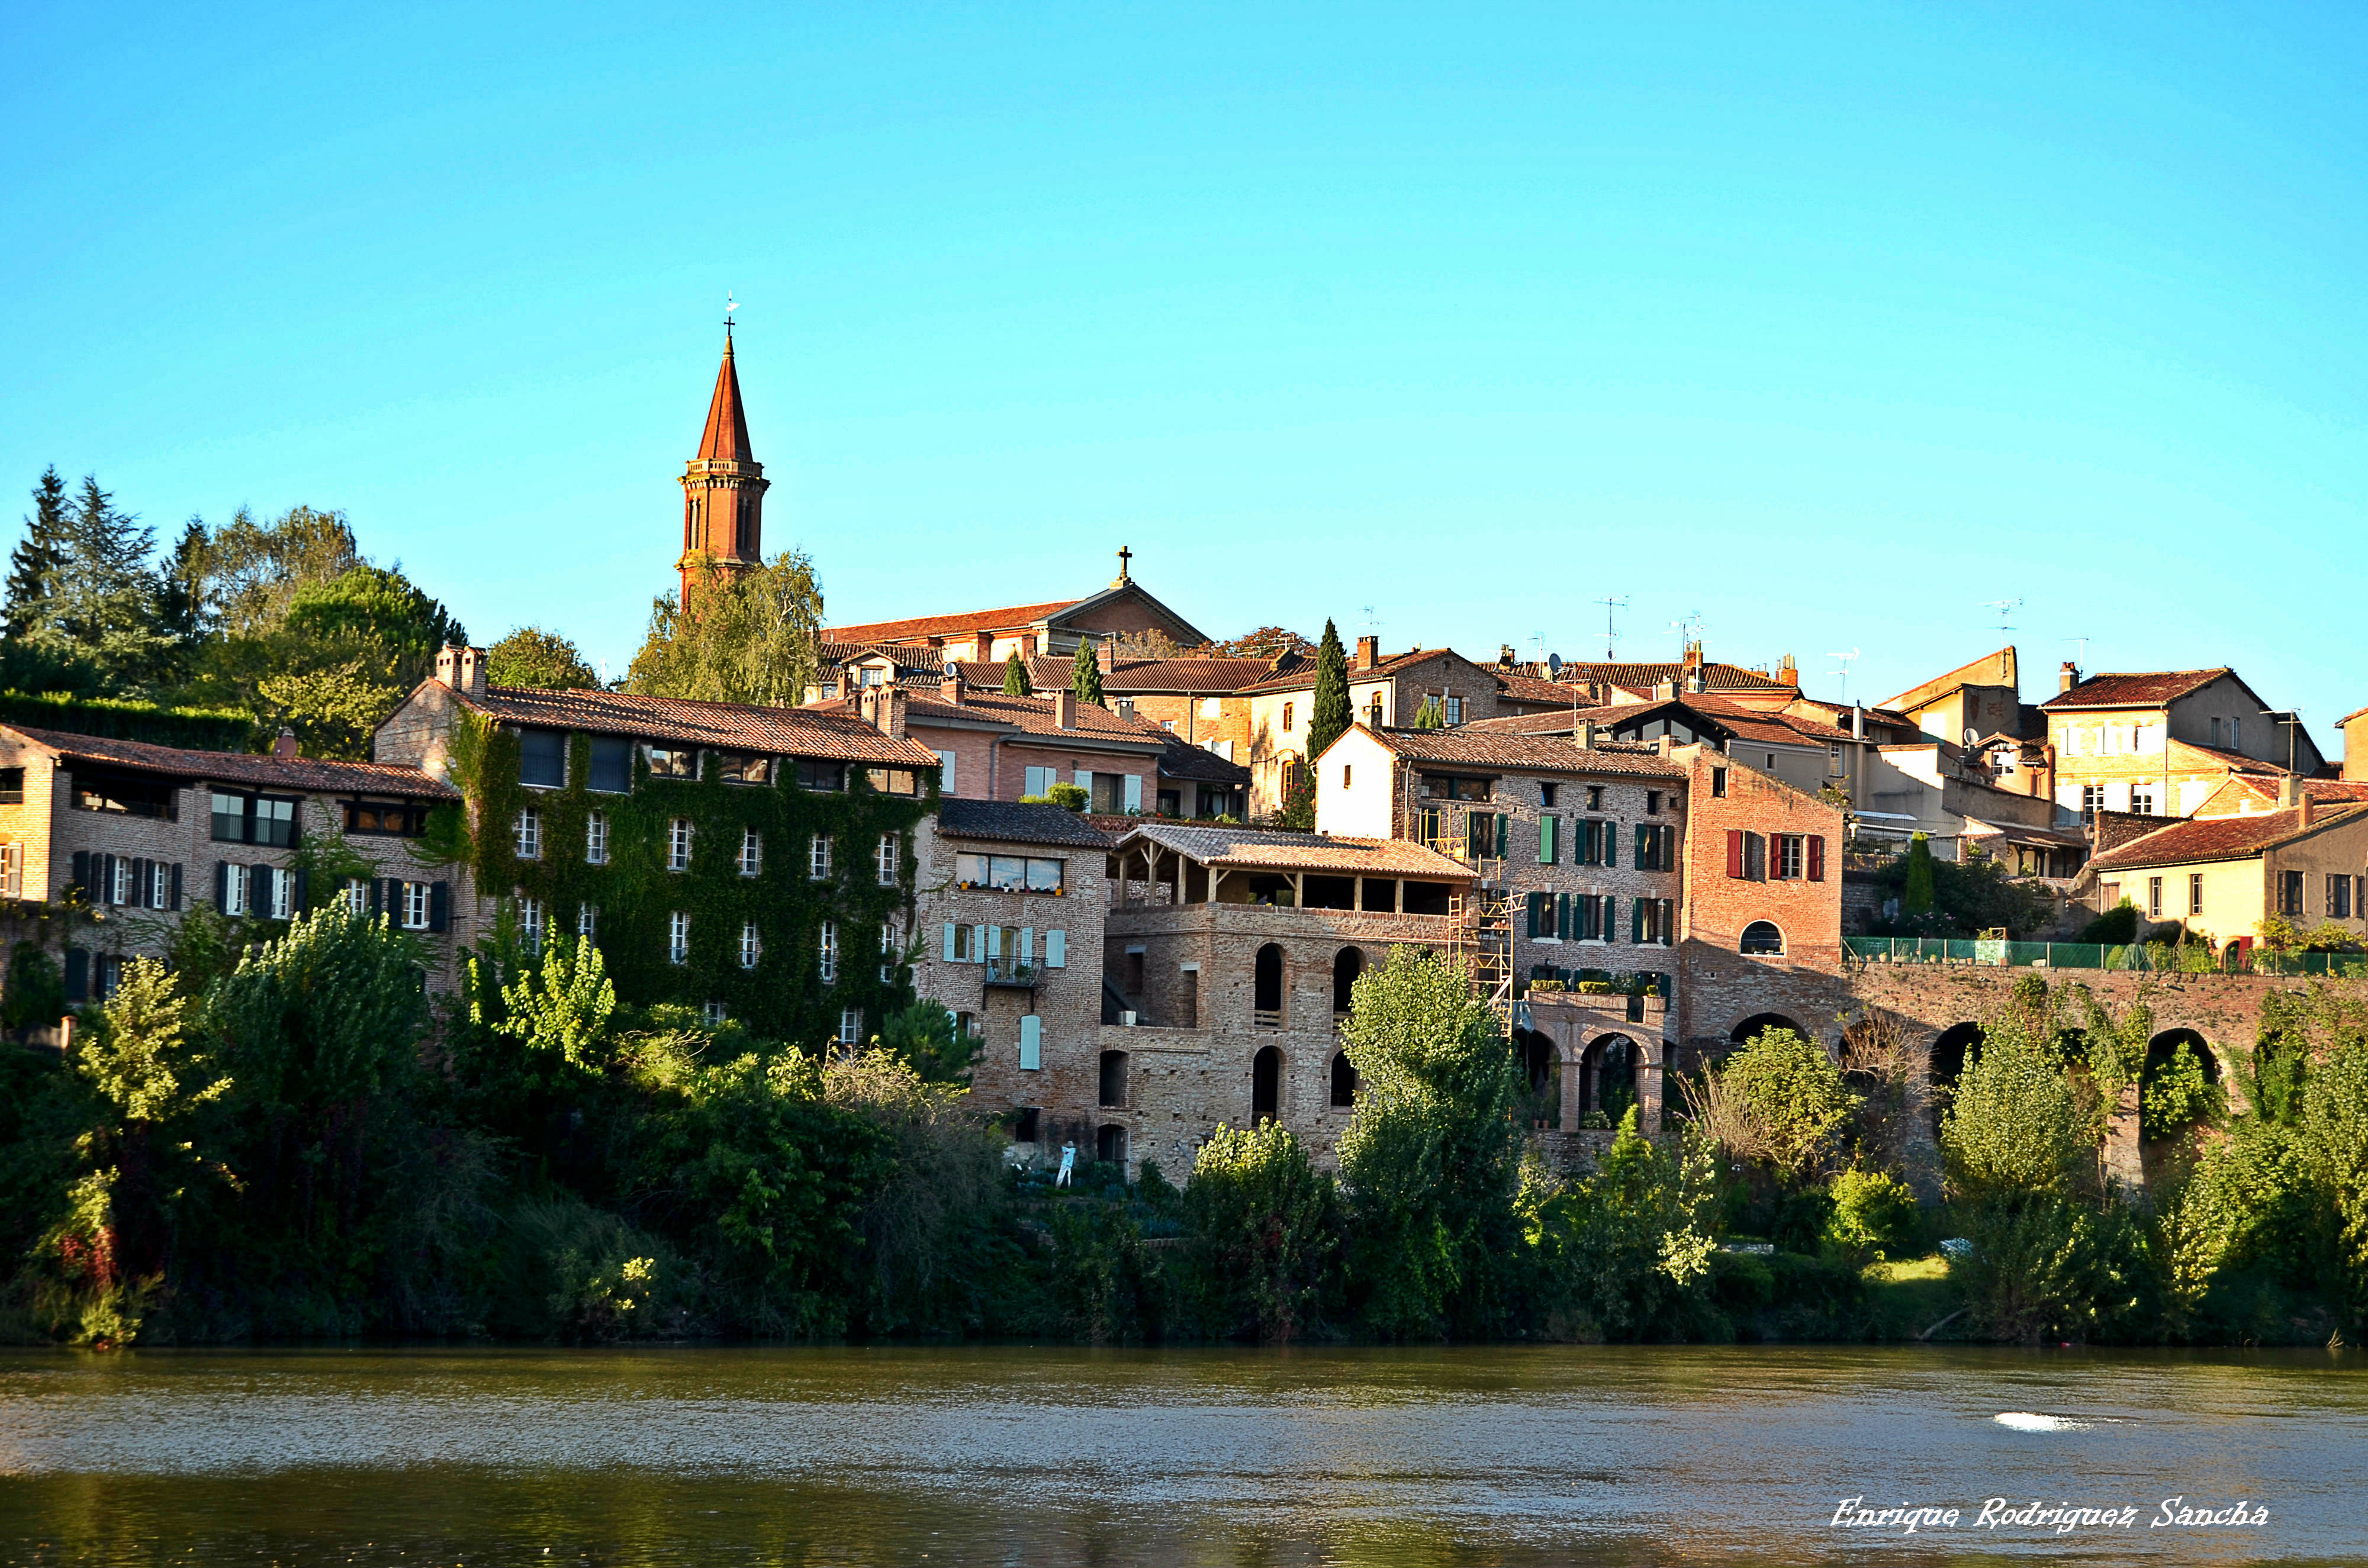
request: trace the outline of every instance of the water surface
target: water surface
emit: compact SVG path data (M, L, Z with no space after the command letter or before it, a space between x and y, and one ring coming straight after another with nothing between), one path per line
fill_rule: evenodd
M13 1562L1183 1563L2147 1562L2368 1562L2368 1384L2357 1353L2125 1354L1884 1347L1498 1347L1441 1350L1133 1351L1002 1347L0 1353L0 1557ZM2134 1526L1977 1528L1990 1500L2136 1509ZM1836 1528L1837 1505L1854 1495L1868 1508L1958 1507L1956 1527ZM2169 1495L2196 1507L2266 1507L2262 1526L2148 1528Z

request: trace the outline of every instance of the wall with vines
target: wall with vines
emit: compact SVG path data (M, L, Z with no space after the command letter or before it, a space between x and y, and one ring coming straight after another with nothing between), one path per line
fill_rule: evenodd
M452 741L453 779L470 801L469 820L440 824L455 838L449 850L472 867L480 896L541 900L550 934L574 936L580 904L597 908L597 941L621 1000L633 1004L722 1005L755 1034L814 1046L836 1035L842 1008L863 1008L866 1037L914 996L907 957L915 887L914 828L935 806L935 774L923 773L924 797L875 793L851 764L845 793L804 790L788 776L768 786L723 782L714 753L705 751L699 780L652 778L643 747L634 745L630 794L589 791L590 738L571 735L567 787L552 790L521 785L518 734L467 713L457 715ZM524 807L540 812L541 857L521 860L516 852L515 822ZM693 846L688 870L667 869L670 826L677 818L693 824ZM875 848L882 833L898 837L896 885L879 886ZM824 881L810 877L809 841L817 832L834 837L832 873ZM586 861L587 823L596 810L608 817L608 863ZM689 914L688 961L669 960L669 916L677 910ZM819 978L823 921L837 922L837 978ZM738 865L745 830L754 828L762 841L761 873L744 877ZM755 922L762 949L754 969L742 966L742 926ZM881 930L893 921L898 937L889 980L882 980Z

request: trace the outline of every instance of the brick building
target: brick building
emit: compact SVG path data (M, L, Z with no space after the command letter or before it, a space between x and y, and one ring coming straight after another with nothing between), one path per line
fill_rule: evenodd
M753 453L735 367L731 328L727 320L727 339L697 456L689 460L680 482L685 493L682 551L676 564L679 581L679 604L688 605L700 579L712 569L736 574L762 562L761 513L763 498L769 484Z
M70 1002L103 999L130 957L165 955L187 911L205 906L238 921L281 922L331 898L345 898L357 913L382 915L428 945L431 981L450 990L454 945L467 937L453 917L467 907L465 871L416 854L432 808L459 800L452 788L414 767L301 758L288 734L270 756L195 750L5 724L0 727L0 897L51 906L74 899L62 948ZM358 863L335 887L314 885L301 850L307 839L339 847Z
M1060 807L995 801L947 800L917 840L916 926L927 945L915 971L916 994L942 1003L982 1048L973 1074L973 1099L985 1111L1009 1114L1019 1158L1031 1161L1068 1142L1094 1153L1102 1122L1103 923L1109 905L1105 866L1113 839L1087 820Z
M824 630L819 637L824 643L937 650L942 658L1001 665L1014 651L1025 658L1073 654L1081 639L1151 638L1189 649L1210 642L1204 634L1135 583L1131 575L1132 551L1120 550L1120 574L1104 589L1081 598L835 627Z

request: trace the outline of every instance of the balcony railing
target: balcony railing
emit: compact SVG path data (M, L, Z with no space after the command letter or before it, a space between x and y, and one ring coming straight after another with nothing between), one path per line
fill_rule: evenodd
M1278 1009L1254 1009L1252 1017L1253 1028L1263 1030L1281 1030L1283 1027L1283 1013Z
M1032 961L1006 957L990 957L985 960L985 983L990 986L1033 988L1038 983L1036 965Z
M2368 977L2368 954L2312 952L2278 953L2230 944L2215 953L2199 945L2144 944L2091 944L1980 939L1845 937L1845 952L1862 962L1914 964L1952 964L2082 970L2200 973L2207 972Z

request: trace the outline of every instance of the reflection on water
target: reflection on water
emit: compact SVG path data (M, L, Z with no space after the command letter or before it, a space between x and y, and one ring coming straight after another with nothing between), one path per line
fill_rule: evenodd
M144 1352L117 1358L23 1353L0 1356L0 1559L44 1562L532 1562L1465 1563L1724 1562L2368 1562L2359 1494L2368 1450L2368 1388L2356 1356L2089 1354L1891 1348L1512 1348L1264 1352L959 1348L800 1350ZM1973 1528L1988 1499L2138 1508L2133 1529ZM2247 1498L2271 1510L2260 1528L2147 1529L2161 1498L2216 1507ZM1829 1521L1849 1495L1871 1508L1961 1507L1957 1528L1837 1530Z

